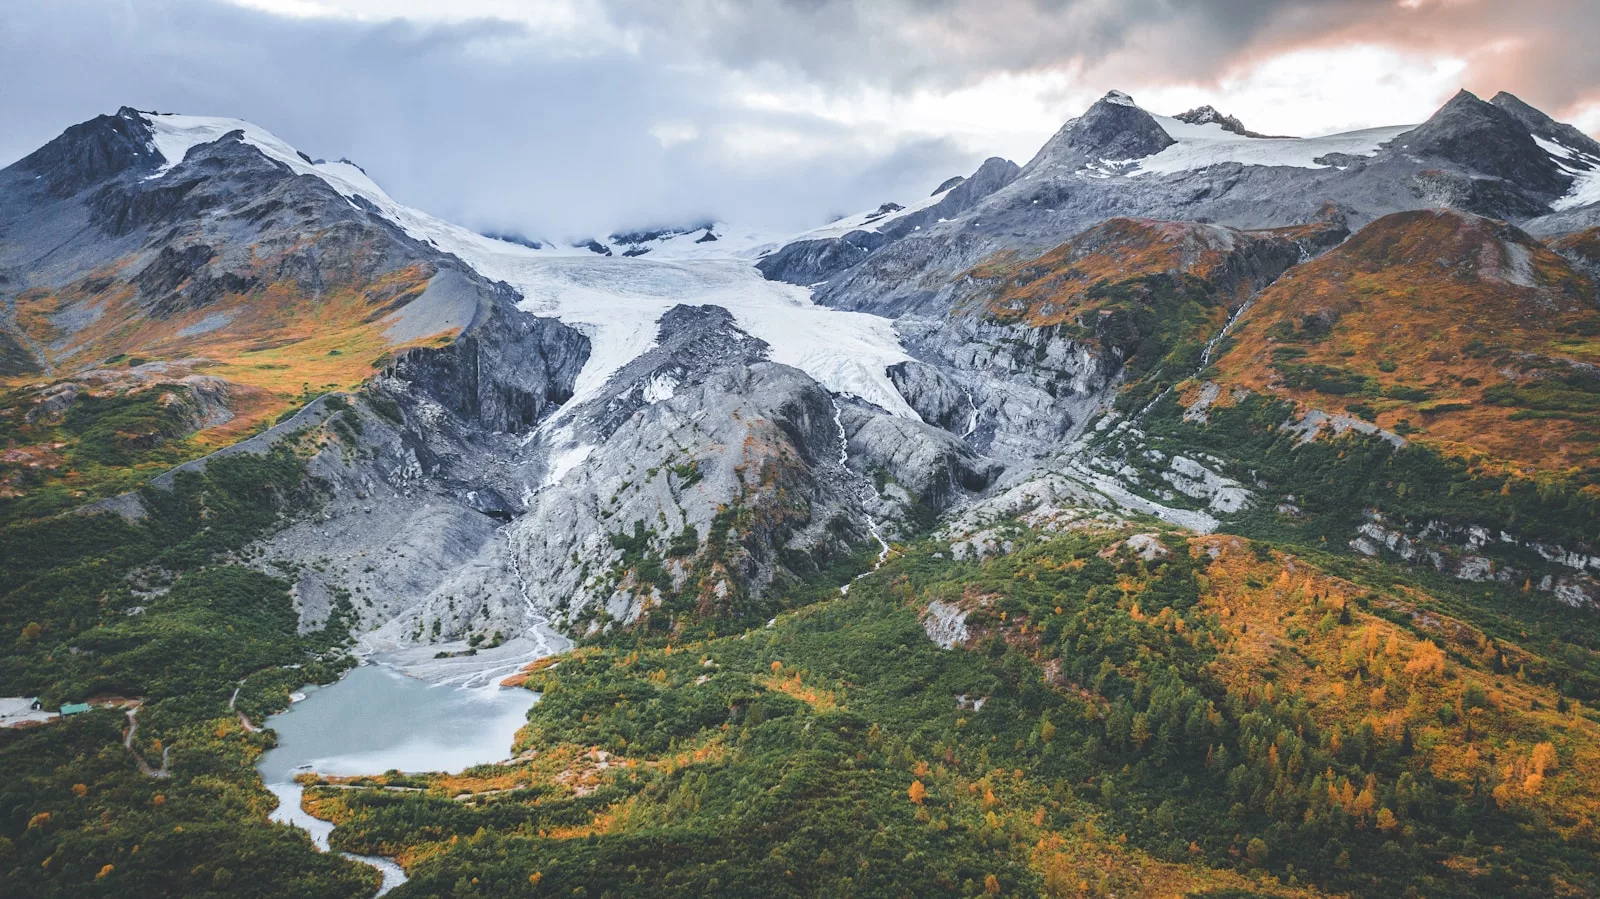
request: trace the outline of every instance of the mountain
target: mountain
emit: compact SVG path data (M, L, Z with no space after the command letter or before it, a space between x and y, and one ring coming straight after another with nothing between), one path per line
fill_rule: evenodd
M1579 172L1569 157L1589 151L1538 137L1504 106L1521 105L1513 98L1490 105L1463 91L1423 124L1309 138L1261 138L1238 133L1209 116L1198 124L1148 113L1125 94L1113 92L1063 127L1025 167L1023 176L956 217L856 254L854 264L835 272L817 291L821 303L894 315L937 315L951 303L951 280L984 257L1007 247L1039 252L1112 215L1213 222L1241 228L1285 227L1314 219L1325 206L1335 206L1355 228L1389 213L1441 205L1518 222L1536 233L1577 230L1592 214L1586 169Z
M1245 328L1235 328L1232 347L1216 364L1223 392L1236 386L1347 414L1352 406L1375 424L1509 463L1553 472L1592 465L1592 451L1579 436L1587 417L1561 405L1559 397L1575 390L1593 364L1584 335L1600 333L1595 283L1561 256L1511 225L1448 210L1392 214L1368 226L1340 247L1294 271L1257 297ZM1551 414L1534 418L1516 414L1535 406Z
M393 895L1588 895L1600 890L1594 867L1600 688L1600 355L1600 143L1511 96L1458 94L1424 123L1317 137L1264 137L1209 105L1167 118L1113 90L1055 133L1024 167L1005 160L794 236L761 235L712 218L573 240L471 232L395 201L356 163L321 161L243 120L122 110L78 125L0 173L0 623L0 694L89 710L19 728L0 705L0 878L8 895L370 895L381 855L410 877ZM255 763L276 738L260 726L307 683L332 684L359 658L457 687L522 686L541 693L507 761L446 773L304 771L292 787L347 859L276 823Z
M650 606L672 615L645 585L750 597L730 615L754 619L770 582L815 571L870 539L859 475L819 478L816 472L838 466L842 439L862 431L850 450L906 485L871 506L938 509L995 473L958 440L917 420L883 368L905 358L885 324L796 302L802 292L763 280L745 263L719 261L691 271L634 257L693 238L693 249L733 244L703 239L717 227L612 236L625 254L562 253L482 237L397 205L351 163L316 163L263 130L239 121L123 112L76 129L8 170L0 262L9 272L7 334L29 351L21 366L38 371L10 399L20 424L12 453L48 465L12 475L13 504L70 502L123 488L122 471L148 471L276 425L252 441L274 445L329 417L326 393L365 386L378 404L335 415L365 424L331 443L311 465L335 490L322 520L282 531L266 546L267 558L298 559L335 527L342 536L295 585L307 622L320 620L340 589L366 600L357 612L375 645L402 646L444 621L435 636L525 629L532 614L632 622ZM684 551L659 574L668 542L712 536L729 509L770 521L769 529L735 547L704 546L719 561L702 571ZM586 535L631 536L642 525L658 544L646 571L617 567L613 543ZM139 425L104 436L75 421L106 405L131 407ZM419 549L409 562L372 570L367 560L399 542ZM511 572L520 565L549 573L547 581L519 585ZM732 432L685 419L715 407ZM476 599L461 606L454 591L471 588ZM906 418L883 433L875 418Z

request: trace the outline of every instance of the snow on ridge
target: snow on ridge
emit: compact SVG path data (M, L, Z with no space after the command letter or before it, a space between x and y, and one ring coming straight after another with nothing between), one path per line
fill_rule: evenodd
M398 203L361 170L348 162L312 163L270 132L238 119L149 114L156 149L167 162L153 177L162 177L195 146L214 141L235 130L243 130L245 141L296 173L319 177L348 199L361 198L413 238L454 255L488 279L506 282L522 294L521 309L562 320L590 337L591 355L578 377L569 410L599 395L610 375L654 346L659 317L676 305L718 305L730 311L741 329L768 344L772 361L800 368L832 393L853 396L901 417L921 420L888 378L887 366L909 360L889 319L864 313L836 310L813 303L809 288L766 280L748 258L739 258L763 245L755 235L695 245L694 239L664 241L672 246L635 258L599 256L586 249L548 245L539 250L482 235ZM576 466L581 460L576 451L564 461Z
M710 233L717 239L705 241L706 228L691 230L635 244L619 243L609 244L615 254L635 246L649 251L641 256L656 258L670 258L676 260L699 259L755 259L782 246L786 241L782 235L761 230L741 228L719 220L710 225Z
M850 215L823 226L794 236L782 243L789 243L805 240L816 240L842 237L854 231L877 232L882 225L933 206L943 200L958 184L902 208L879 215L879 208Z
M1178 142L1141 161L1128 175L1167 174L1200 169L1223 163L1316 169L1329 167L1315 160L1331 153L1365 157L1375 155L1382 145L1415 128L1411 125L1391 126L1309 138L1252 138L1236 134L1215 123L1192 125L1170 117L1152 114L1158 125Z
M1552 211L1560 212L1585 206L1600 202L1600 160L1566 145L1535 135L1533 140L1574 180L1568 193L1551 204Z

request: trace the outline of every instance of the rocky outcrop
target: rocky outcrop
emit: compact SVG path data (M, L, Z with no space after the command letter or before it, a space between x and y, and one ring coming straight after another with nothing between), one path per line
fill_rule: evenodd
M1215 124L1225 131L1245 137L1261 139L1275 138L1275 136L1263 134L1247 129L1238 117L1225 114L1210 105L1201 106L1178 114L1172 118L1187 124L1198 125Z
M1088 109L1081 117L1071 120L1053 136L1023 170L1024 176L1046 168L1077 169L1087 162L1100 160L1119 161L1140 159L1157 153L1176 142L1150 114L1137 106L1130 96L1119 91L1111 91Z
M1526 191L1549 201L1561 196L1572 181L1534 140L1527 127L1503 107L1483 101L1464 89L1418 128L1403 135L1396 142L1400 149L1416 155L1454 162L1472 171L1508 182L1513 190Z
M938 367L918 361L913 360L889 366L888 373L893 385L925 422L961 437L967 437L976 430L979 410L970 394L957 382Z
M816 239L803 239L787 244L761 259L756 265L768 279L809 286L818 283L861 262L872 251L890 242L891 238L876 231L857 230L842 236Z
M963 495L982 492L995 481L1003 468L1000 464L982 457L967 443L948 432L934 429L928 424L886 415L863 415L845 418L845 429L849 432L847 448L850 456L876 466L881 475L899 486L908 494L915 508L931 512L947 508Z
M1576 550L1522 539L1505 531L1472 524L1452 524L1436 520L1421 522L1394 521L1375 512L1369 513L1347 545L1362 555L1394 558L1409 564L1427 566L1456 579L1472 582L1523 583L1527 588L1551 595L1563 604L1579 608L1600 609L1600 557Z
M529 428L572 396L574 382L589 354L589 339L557 321L516 313L509 292L497 287L491 296L481 301L479 321L465 329L461 337L444 347L411 349L400 354L385 375L406 383L458 417L490 431L520 432Z

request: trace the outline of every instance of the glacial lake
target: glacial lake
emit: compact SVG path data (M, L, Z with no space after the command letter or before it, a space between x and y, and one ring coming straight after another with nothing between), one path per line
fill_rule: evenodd
M336 776L371 775L393 770L408 772L458 772L466 768L509 758L514 737L538 695L528 690L434 684L406 676L383 665L362 665L331 686L305 688L306 698L264 722L278 733L278 746L264 754L257 766L267 787L281 800L271 819L305 829L319 847L327 851L333 826L301 810L302 788L294 782L294 775L307 771ZM402 869L387 859L347 854L380 870L385 878L379 896L406 880Z

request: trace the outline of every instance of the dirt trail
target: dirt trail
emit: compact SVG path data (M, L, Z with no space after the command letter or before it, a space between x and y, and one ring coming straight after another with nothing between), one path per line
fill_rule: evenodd
M141 772L147 776L159 779L170 778L169 763L170 746L165 746L162 751L161 768L152 768L139 754L133 747L133 742L137 729L137 714L142 706L135 705L127 710L126 715L129 725L124 737L124 746L133 756Z

